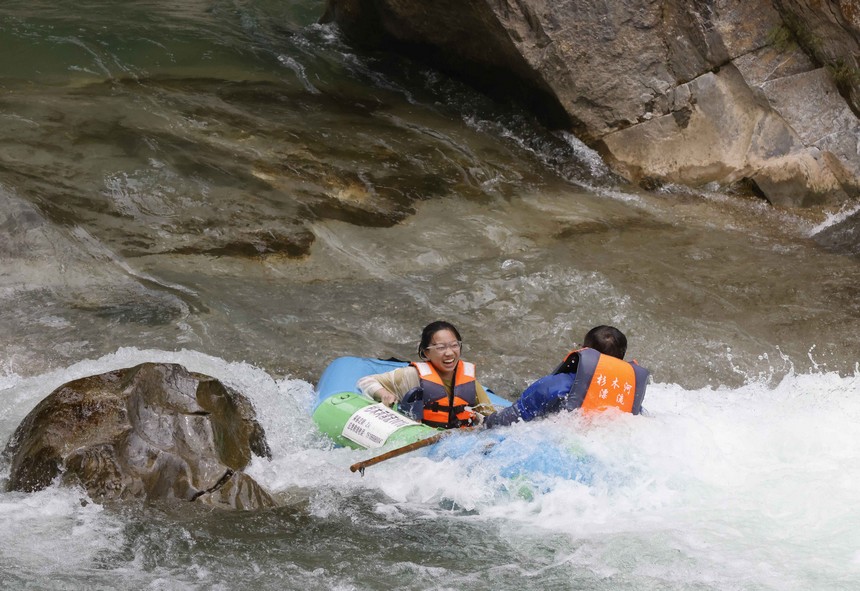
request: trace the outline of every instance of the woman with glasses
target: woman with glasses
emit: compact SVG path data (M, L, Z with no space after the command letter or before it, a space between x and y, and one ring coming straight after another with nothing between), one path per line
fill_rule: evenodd
M386 373L372 375L361 378L358 382L358 387L363 393L388 406L395 406L398 402L400 411L430 426L448 429L475 425L481 420L476 414L486 415L492 413L494 408L486 391L476 379L475 365L461 360L462 339L457 329L450 323L443 321L435 321L423 329L418 351L420 361Z

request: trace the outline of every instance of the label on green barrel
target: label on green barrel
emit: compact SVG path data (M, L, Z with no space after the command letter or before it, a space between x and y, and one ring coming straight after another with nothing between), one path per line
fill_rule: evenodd
M342 431L342 436L366 448L371 449L382 447L392 433L403 427L420 424L379 403L365 406L354 412L345 425Z

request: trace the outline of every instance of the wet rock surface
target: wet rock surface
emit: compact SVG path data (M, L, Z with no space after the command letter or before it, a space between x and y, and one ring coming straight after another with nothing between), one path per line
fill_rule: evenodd
M10 439L3 456L10 462L9 490L33 492L55 483L83 487L94 501L171 499L200 502L231 509L258 509L276 505L268 492L242 471L250 463L252 456L270 457L264 433L247 398L212 377L192 372L177 364L147 363L76 380L57 388L28 414Z
M668 182L700 187L715 183L725 187L750 186L774 204L791 207L834 205L860 195L860 167L858 106L860 29L857 22L860 6L856 0L828 3L770 0L702 2L624 0L617 3L528 0L512 2L450 1L427 3L410 0L329 0L323 21L335 21L353 42L408 54L456 74L498 97L517 96L551 124L572 130L582 140L599 151L614 171L647 188Z

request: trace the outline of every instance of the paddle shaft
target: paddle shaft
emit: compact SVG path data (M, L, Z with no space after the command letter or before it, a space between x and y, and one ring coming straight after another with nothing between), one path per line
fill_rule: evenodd
M354 464L350 466L350 471L354 472L358 471L363 475L365 468L381 462L404 454L430 445L437 442L449 432L441 432L438 434L430 437L387 452L375 457Z

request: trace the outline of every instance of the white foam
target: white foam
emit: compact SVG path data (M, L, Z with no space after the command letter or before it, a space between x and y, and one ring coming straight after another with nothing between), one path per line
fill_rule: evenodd
M453 459L404 456L370 468L364 480L403 507L441 517L453 505L500 523L516 537L531 536L540 531L558 532L601 549L572 559L594 569L613 564L611 553L633 542L654 556L654 569L670 579L681 561L713 565L712 578L723 568L727 580L743 585L750 572L758 572L758 583L796 589L813 580L833 581L849 572L858 575L857 550L860 545L860 510L856 502L860 488L860 452L855 427L860 417L859 377L822 373L787 377L773 389L756 382L737 389L687 391L675 385L653 384L646 399L651 418L623 416L589 422L572 415L511 427L506 434L534 450L558 445L579 450L597 461L598 470L583 482L555 476L532 476L531 499L522 498L519 483L498 476L503 463L490 456ZM700 573L687 573L687 585L699 580ZM774 565L762 571L760 564Z
M113 550L121 540L122 522L105 511L101 506L88 501L85 494L75 489L50 487L42 491L30 494L20 493L3 493L0 497L0 534L3 562L14 564L20 572L42 573L46 576L63 569L73 569L91 564L100 552Z

